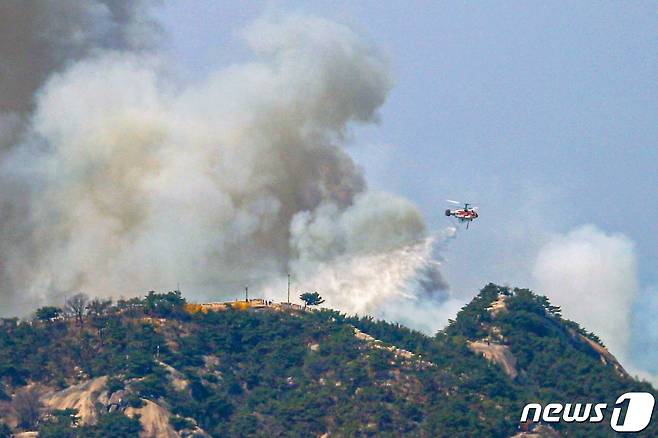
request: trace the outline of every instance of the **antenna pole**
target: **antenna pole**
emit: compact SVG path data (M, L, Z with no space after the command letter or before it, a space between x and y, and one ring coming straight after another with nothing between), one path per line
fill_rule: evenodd
M290 273L288 273L287 278L288 282L287 283L287 301L289 305L290 303L290 286L291 278Z

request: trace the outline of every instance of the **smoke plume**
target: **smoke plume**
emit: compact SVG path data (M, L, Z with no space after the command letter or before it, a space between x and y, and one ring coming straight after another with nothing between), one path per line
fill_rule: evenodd
M148 4L138 0L93 0L82 2L62 0L43 1L35 0L4 0L0 6L0 151L10 146L20 132L26 116L34 106L34 94L52 73L63 68L69 63L89 55L97 49L116 49L137 50L151 47L157 39L157 27L145 14Z
M0 288L5 304L28 299L50 301L66 293L81 291L97 295L132 295L151 289L170 289L181 281L187 293L198 298L234 298L245 284L276 298L284 298L283 279L291 272L297 289L316 288L331 305L347 311L377 312L398 299L412 304L423 298L438 305L449 299L423 218L414 204L397 196L369 190L361 170L344 149L352 124L377 122L377 112L392 85L386 62L376 50L345 26L310 16L289 16L258 20L243 33L254 60L216 71L201 83L181 84L167 74L167 64L152 47L154 25L144 14L144 3L132 1L32 3L15 1L3 4L4 17L23 17L24 25L0 28L16 44L0 43L0 56L8 55L9 74L2 75L3 102L3 125L13 118L23 119L24 128L12 140L0 162L1 199ZM10 61L27 53L40 59L41 50L48 53L36 70L25 76L21 70L31 68L29 59ZM43 26L38 23L51 15L57 17Z
M561 306L563 315L578 322L587 329L597 334L613 353L621 358L627 356L630 336L632 308L638 293L637 266L634 243L622 234L608 234L591 225L587 225L572 231L565 235L557 236L540 250L534 269L534 275L539 286L539 290L547 295L555 305Z
M639 295L637 300L634 304L633 311L633 317L631 327L632 338L630 344L630 352L633 360L633 364L636 368L635 372L641 369L644 373L640 375L653 382L654 386L658 386L658 320L656 316L658 313L658 286L653 288L648 288Z

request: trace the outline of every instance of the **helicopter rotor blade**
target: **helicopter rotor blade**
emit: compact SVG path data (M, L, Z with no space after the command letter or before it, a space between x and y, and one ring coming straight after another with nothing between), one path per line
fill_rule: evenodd
M448 199L446 201L450 203L458 205L462 205L464 203L461 203L461 202Z

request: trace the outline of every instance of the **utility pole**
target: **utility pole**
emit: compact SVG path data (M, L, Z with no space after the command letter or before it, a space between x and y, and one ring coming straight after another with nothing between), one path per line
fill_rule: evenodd
M287 283L287 301L289 305L290 303L290 286L291 278L290 273L288 273L287 278L288 282Z
M246 286L245 289L245 301L248 302L248 286Z

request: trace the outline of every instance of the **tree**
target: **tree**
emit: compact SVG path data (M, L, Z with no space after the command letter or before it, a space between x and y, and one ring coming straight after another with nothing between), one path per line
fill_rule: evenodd
M101 345L103 345L103 330L106 325L109 313L112 307L112 299L107 300L95 298L89 302L87 306L87 311L91 318L91 324L97 331L98 337Z
M40 412L43 406L40 400L39 394L36 388L30 387L17 391L12 401L12 405L17 417L20 426L26 429L29 429L35 427L40 416Z
M9 438L13 436L11 430L11 429L8 425L4 423L0 423L0 438Z
M313 306L321 304L325 302L325 300L320 296L318 292L308 292L300 295L300 299L305 302L305 306L303 307L309 306Z
M122 438L139 437L142 427L139 420L140 416L135 415L131 418L117 411L100 416L96 425L85 427L82 436L93 438L103 438L107 437Z
M176 431L180 431L184 429L194 429L195 425L192 421L186 418L176 415L172 415L170 418L170 423Z
M51 321L59 317L62 313L62 309L58 307L50 306L45 306L38 309L37 310L35 315L38 320L46 322Z
M90 301L86 307L90 315L95 316L102 316L108 313L111 308L112 304L112 299L106 299L95 298Z
M84 317L87 311L87 305L89 298L85 293L79 293L74 295L70 298L66 300L66 304L65 308L68 314L73 315L80 326L84 326Z
M118 299L116 307L117 311L126 315L135 317L144 313L144 301L138 297L134 297L129 299Z
M62 410L54 410L46 421L39 426L39 438L72 438L76 436L76 429L79 423L78 410L69 408Z
M164 317L179 316L186 313L184 308L186 301L182 296L180 291L171 291L167 293L157 293L153 291L149 291L148 295L145 297L144 302L145 313L156 316Z

